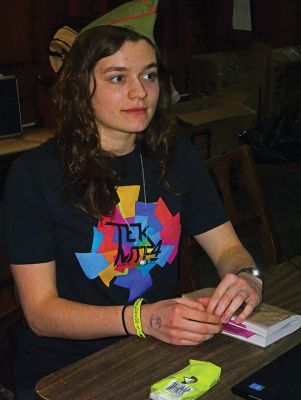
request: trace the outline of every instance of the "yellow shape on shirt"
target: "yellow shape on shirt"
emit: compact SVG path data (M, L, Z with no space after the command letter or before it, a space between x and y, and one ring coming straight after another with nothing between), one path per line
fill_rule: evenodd
M120 200L120 202L118 205L119 210L123 218L129 218L134 217L135 213L135 204L138 200L140 190L140 186L138 185L132 185L130 186L121 186L117 187L117 193Z
M111 281L115 276L114 262L111 262L108 267L103 270L97 274L99 275L99 276L102 280L104 284L108 287L109 287Z

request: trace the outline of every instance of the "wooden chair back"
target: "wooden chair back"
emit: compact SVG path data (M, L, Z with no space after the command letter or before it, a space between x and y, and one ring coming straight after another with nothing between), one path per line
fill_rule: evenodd
M266 205L264 193L257 174L254 161L250 147L247 145L242 145L236 150L219 156L206 159L205 162L215 181L217 189L224 203L228 215L236 230L253 233L259 232L260 236L260 241L267 266L277 265L280 260L279 250L274 232ZM196 242L192 239L188 237L183 237L180 255L180 285L183 291L189 291L195 289L196 279L192 266L192 262L195 258L200 250ZM247 213L242 212L241 206L234 195L237 188L242 186L245 188L245 193L248 195L249 205Z
M279 250L267 207L263 190L259 180L251 150L248 145L240 145L238 150L230 152L214 158L209 158L205 161L208 168L216 180L216 184L228 213L231 221L235 227L241 227L249 232L254 232L259 231L261 240L261 244L265 258L266 265L276 265L280 261ZM247 215L244 215L233 194L235 187L243 185L250 200ZM231 171L232 173L232 182L231 179Z

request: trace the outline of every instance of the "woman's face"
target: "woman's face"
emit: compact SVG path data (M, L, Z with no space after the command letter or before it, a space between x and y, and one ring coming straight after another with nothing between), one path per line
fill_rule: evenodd
M92 98L92 104L94 111L97 125L99 129L102 145L109 140L117 141L126 139L135 140L135 134L144 130L149 124L155 112L159 95L159 86L157 74L157 63L155 51L150 44L143 40L136 42L127 41L115 54L101 59L96 65L94 72L96 85L94 94ZM91 81L91 91L94 85Z

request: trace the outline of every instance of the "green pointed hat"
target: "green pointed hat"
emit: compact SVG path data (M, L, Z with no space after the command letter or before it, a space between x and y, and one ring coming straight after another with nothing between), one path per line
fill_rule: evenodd
M156 18L158 0L134 0L121 5L92 22L80 31L79 35L86 31L98 26L106 25L113 26L119 26L127 28L136 32L148 38L153 42L155 42L153 34L153 30Z

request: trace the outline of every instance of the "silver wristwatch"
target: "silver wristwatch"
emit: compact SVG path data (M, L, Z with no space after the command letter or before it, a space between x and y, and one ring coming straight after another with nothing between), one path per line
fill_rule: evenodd
M250 266L252 267L245 267L241 269L236 272L235 271L235 275L239 275L239 274L244 272L254 276L257 277L262 280L263 283L263 278L261 273L259 269L255 266Z

